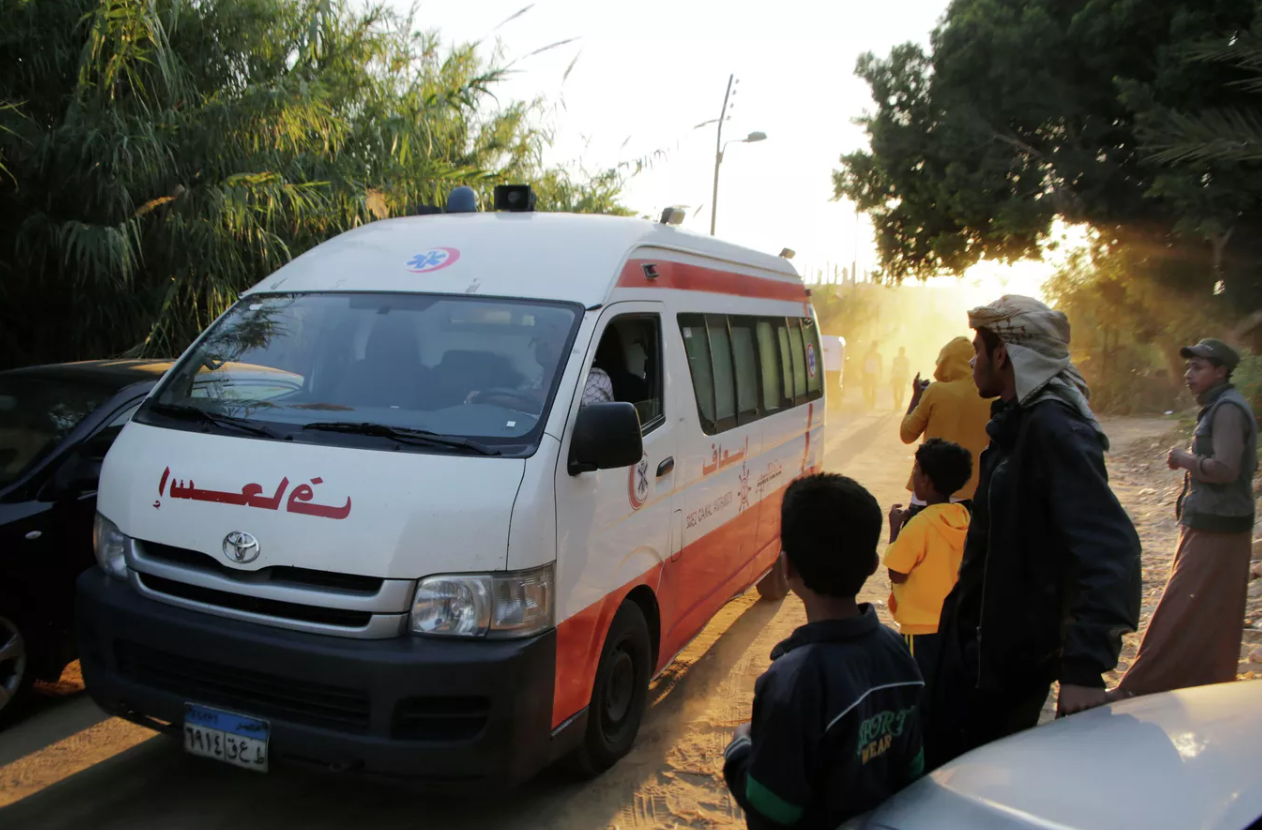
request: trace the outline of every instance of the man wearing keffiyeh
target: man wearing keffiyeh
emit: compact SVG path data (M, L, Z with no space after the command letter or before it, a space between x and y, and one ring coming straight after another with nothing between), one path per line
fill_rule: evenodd
M934 767L978 746L1035 725L1054 681L1059 681L1058 716L1105 703L1104 675L1116 666L1122 634L1137 628L1141 593L1140 544L1132 524L1109 487L1104 462L1107 439L1090 408L1088 385L1069 359L1070 328L1066 316L1029 297L1008 296L969 313L970 326L975 328L973 374L980 396L997 398L987 430L992 442L980 459L980 477L958 582L944 604L940 625L942 654L936 676L929 679L926 753Z

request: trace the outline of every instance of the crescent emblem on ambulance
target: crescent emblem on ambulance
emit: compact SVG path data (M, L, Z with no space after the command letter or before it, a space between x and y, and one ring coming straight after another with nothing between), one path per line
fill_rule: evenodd
M631 506L633 510L639 510L648 499L650 487L648 473L649 464L646 452L639 463L630 469L629 496Z

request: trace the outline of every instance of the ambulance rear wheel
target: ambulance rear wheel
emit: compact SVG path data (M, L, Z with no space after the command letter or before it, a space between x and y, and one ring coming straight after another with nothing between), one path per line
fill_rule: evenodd
M602 651L596 674L583 743L573 756L572 765L578 773L586 777L593 777L605 771L630 751L639 729L647 703L652 656L651 644L648 626L642 611L634 602L627 601L622 604L612 622Z
M762 599L770 601L778 601L784 599L789 594L789 588L782 564L778 560L769 573L764 576L756 585L758 593Z

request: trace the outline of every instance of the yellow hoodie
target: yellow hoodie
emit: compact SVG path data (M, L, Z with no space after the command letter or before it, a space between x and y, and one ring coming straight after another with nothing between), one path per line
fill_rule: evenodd
M887 568L909 575L906 582L893 585L889 608L902 633L914 635L937 633L943 602L957 581L969 523L969 511L961 505L952 503L929 505L909 521L885 553L884 564Z
M990 444L985 428L990 418L991 399L981 398L972 377L970 362L973 356L973 347L968 338L958 337L945 344L938 357L933 382L924 392L916 408L903 419L900 432L902 441L910 445L922 436L926 439L937 437L964 446L973 456L973 470L970 481L952 497L962 500L973 498L978 481L980 453ZM912 490L910 480L906 489Z

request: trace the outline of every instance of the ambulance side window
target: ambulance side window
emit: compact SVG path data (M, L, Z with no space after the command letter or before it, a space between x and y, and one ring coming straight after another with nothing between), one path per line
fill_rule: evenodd
M823 391L817 326L811 318L756 317L739 315L681 314L679 320L697 402L702 429L709 436L822 397Z
M756 387L753 395L755 411L748 417L738 420L738 400L748 400L749 392L742 395L738 392L738 358L733 351L733 338L727 315L681 314L679 320L697 401L699 418L703 431L709 435L717 434L757 418Z
M738 424L745 424L757 420L762 414L760 404L759 361L755 339L755 318L733 316L728 318L730 331L736 380L737 394Z
M757 326L758 351L761 370L761 382L763 398L763 411L768 414L778 411L783 407L783 385L781 364L778 351L776 330L773 321L759 319Z
M782 319L776 320L780 359L782 367L783 397L791 406L794 402L793 365L787 323Z
M704 320L700 315L680 315L679 320L697 403L699 417L703 431L707 434L715 434L715 393L708 334Z
M636 407L645 435L664 423L663 383L660 317L656 315L623 315L611 321L602 335L593 364L609 376L614 395L614 401L630 403Z
M730 335L726 317L721 315L707 315L706 321L713 364L713 376L715 399L715 415L717 431L723 431L731 428L737 424L736 413L736 394L734 365Z
M793 397L798 404L805 402L807 393L807 375L806 358L800 320L790 319L789 335L793 365Z

